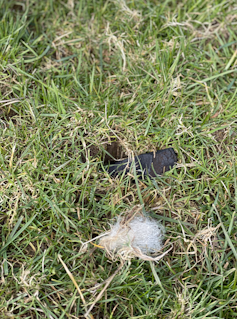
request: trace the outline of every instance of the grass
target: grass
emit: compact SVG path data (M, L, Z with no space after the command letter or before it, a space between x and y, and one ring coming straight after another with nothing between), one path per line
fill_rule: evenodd
M83 243L107 230L112 220L122 212L137 204L143 204L151 216L162 221L167 229L166 238L168 244L173 243L173 249L157 265L136 259L125 263L117 273L91 311L91 318L237 318L237 238L236 215L237 205L236 152L237 108L236 101L237 85L236 80L237 8L235 0L187 1L159 1L153 0L121 1L83 0L55 1L51 0L1 1L0 42L0 208L0 274L0 318L82 318L103 288L106 280L118 270L121 261L111 261L103 250L89 244L86 250L80 250ZM103 169L100 157L89 156L86 163L82 162L83 145L102 145L112 139L120 140L127 150L141 153L167 147L174 147L180 160L176 168L157 179L132 182L131 177L112 179Z

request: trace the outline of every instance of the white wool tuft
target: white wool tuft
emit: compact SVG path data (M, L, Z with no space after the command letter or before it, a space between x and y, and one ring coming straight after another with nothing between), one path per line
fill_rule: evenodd
M129 249L129 252L134 252L134 255L139 255L138 253L140 250L141 254L154 253L160 250L163 246L162 242L164 233L165 233L165 228L157 221L141 214L135 215L129 220L125 221L120 217L117 221L111 228L110 233L106 236L103 237L100 241L100 245L104 246L108 252L113 252L124 251Z

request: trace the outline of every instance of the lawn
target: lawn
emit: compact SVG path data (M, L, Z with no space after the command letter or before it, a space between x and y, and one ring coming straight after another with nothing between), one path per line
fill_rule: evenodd
M105 319L114 318L186 318L237 318L237 167L236 163L237 141L237 6L235 0L182 0L178 1L138 0L18 0L0 0L0 233L0 318L30 318L69 319L84 318ZM119 258L111 258L98 244L97 236L106 231L121 213L131 210L134 205L140 205L151 217L160 221L167 228L162 253L173 248L157 262L134 259L123 261ZM178 163L173 169L158 177L141 179L130 175L114 178L107 173L103 160L104 149L114 141L118 142L120 155L139 154L172 147L178 155ZM87 246L82 244L93 239Z

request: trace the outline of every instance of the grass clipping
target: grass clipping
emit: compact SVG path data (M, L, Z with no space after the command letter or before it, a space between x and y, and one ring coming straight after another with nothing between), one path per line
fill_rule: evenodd
M157 255L163 246L163 239L165 231L165 227L156 220L144 215L142 212L141 206L136 206L129 212L124 214L124 216L119 216L116 223L112 225L110 231L105 233L103 237L99 240L99 245L105 249L110 257L114 258L117 256L124 260L128 260L135 257L138 257L144 260L157 261L163 257L169 250L163 254L158 256Z

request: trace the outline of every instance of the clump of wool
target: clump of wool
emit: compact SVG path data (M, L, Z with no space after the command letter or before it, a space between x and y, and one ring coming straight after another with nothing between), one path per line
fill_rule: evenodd
M165 227L156 220L142 214L142 213L137 213L128 215L123 217L119 217L114 225L112 225L110 231L105 236L101 238L99 244L104 247L109 254L113 255L116 253L121 256L125 259L133 257L139 257L145 260L150 260L149 255L153 255L157 253L163 246L163 238L165 231Z

